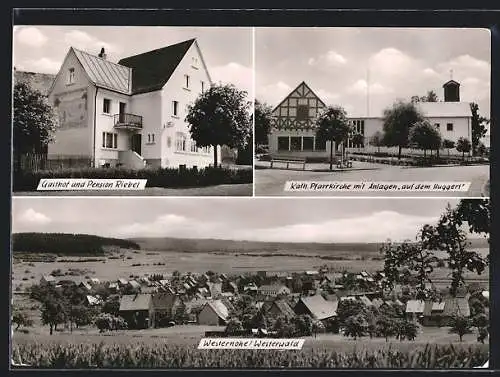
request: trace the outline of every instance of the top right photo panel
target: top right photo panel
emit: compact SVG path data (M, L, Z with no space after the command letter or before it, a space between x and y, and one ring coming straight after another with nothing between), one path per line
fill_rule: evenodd
M489 29L401 28L255 28L255 196L301 196L488 197L490 178L490 104L491 38Z

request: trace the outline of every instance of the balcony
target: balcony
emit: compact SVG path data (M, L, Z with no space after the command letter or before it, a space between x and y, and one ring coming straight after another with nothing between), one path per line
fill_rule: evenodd
M120 129L139 130L143 128L142 121L142 116L126 113L114 114L114 127Z

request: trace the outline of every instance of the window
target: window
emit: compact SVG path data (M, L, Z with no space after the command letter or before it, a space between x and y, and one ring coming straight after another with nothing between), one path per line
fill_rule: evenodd
M302 140L302 138L300 137L291 137L290 144L290 150L295 151L300 151L302 148L302 144L301 146Z
M111 100L106 98L104 98L103 101L103 113L108 114L110 114L111 110Z
M188 75L184 75L185 79L185 88L188 89L190 88L190 76Z
M307 120L308 116L308 106L306 105L298 105L297 110L297 120Z
M284 137L278 137L278 151L288 151L289 149L289 141L290 141L288 136Z
M102 135L102 147L105 148L117 149L117 136L119 136L115 133L103 132Z
M318 151L322 151L326 150L326 141L322 141L321 139L317 138L315 140L315 150Z
M192 57L192 62L191 64L193 68L197 68L198 66L198 61L197 57Z
M180 132L177 132L176 135L176 151L186 151L186 143L187 139L185 134Z
M313 150L314 142L314 138L312 137L303 137L303 148L301 148L305 151L311 151Z
M201 81L201 91L203 94L204 90L204 81Z
M192 140L191 139L190 147L190 151L193 152L197 152L198 149L196 145L196 141Z
M69 85L74 83L75 81L75 69L73 68L69 68L68 73L68 77L67 84Z
M172 101L172 110L173 116L178 116L178 101Z
M148 133L148 143L152 143L151 144L155 143L155 134L153 133Z
M447 131L453 131L453 123L447 123Z

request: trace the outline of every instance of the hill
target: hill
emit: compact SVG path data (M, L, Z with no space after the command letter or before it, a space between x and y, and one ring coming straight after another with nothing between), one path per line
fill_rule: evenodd
M104 255L106 247L132 248L139 249L139 245L133 241L113 238L109 238L92 235L82 234L50 233L14 233L12 239L12 248L14 253L26 252L31 253L46 253L69 256L74 255Z
M340 252L350 252L359 254L378 253L381 243L304 243L280 242L241 241L218 239L184 239L178 238L166 237L164 238L133 238L132 240L140 245L141 249L161 251L205 252L226 252L230 253L241 252L260 252L264 253L273 252Z

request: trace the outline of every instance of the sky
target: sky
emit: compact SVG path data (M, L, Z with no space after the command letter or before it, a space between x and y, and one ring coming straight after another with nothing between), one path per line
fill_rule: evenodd
M232 83L240 89L245 90L253 97L252 40L252 28L234 28L200 27L188 27L88 26L15 26L13 39L13 62L15 69L43 73L57 73L66 54L71 46L97 55L104 46L109 61L117 62L122 58L163 47L196 37L210 74L214 82Z
M458 205L458 200L440 199L375 199L287 198L273 199L259 198L254 199L234 198L129 198L97 197L23 198L13 197L12 232L53 232L93 234L123 238L144 237L207 238L257 241L316 242L383 242L389 239L395 241L414 240L418 231L423 225L436 223L448 203L452 206Z
M427 91L434 90L440 99L444 99L442 85L451 78L461 83L461 101L478 102L481 115L490 117L490 74L491 68L490 33L488 29L400 28L312 28L257 28L255 34L256 98L274 107L304 80L327 105L341 105L350 116L378 116L398 98L408 99L413 95L425 95ZM369 83L369 101L367 101L367 83Z

